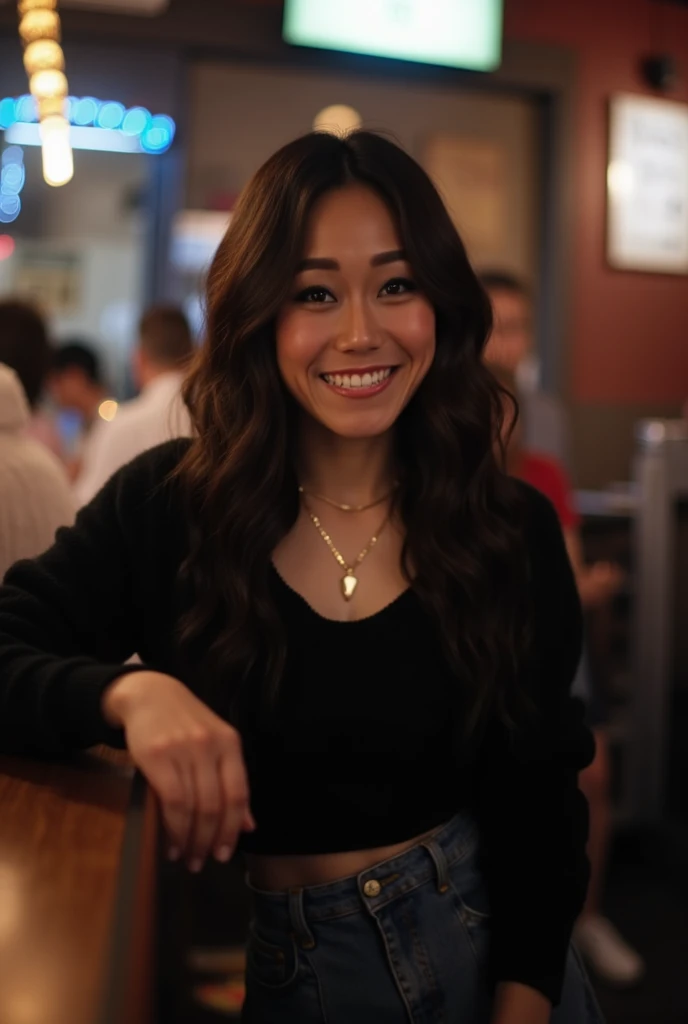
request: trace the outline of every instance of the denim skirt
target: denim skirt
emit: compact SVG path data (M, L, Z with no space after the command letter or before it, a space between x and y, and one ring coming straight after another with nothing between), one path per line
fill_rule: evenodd
M477 867L478 837L474 824L460 814L423 841L402 854L354 876L327 884L268 894L251 887L253 911L247 947L246 999L242 1019L245 1024L490 1024L491 1001L486 976L490 939L490 918L484 882ZM580 957L572 946L569 951L561 1003L552 1011L551 1024L604 1024Z

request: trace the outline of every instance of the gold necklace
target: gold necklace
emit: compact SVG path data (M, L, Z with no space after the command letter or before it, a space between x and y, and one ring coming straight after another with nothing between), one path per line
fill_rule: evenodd
M382 497L368 504L356 506L341 504L323 495L313 492L307 491L300 485L298 489L300 494L305 497L311 497L320 500L341 511L346 512L363 512L373 508L383 503L389 499L398 485L396 481L393 488Z
M358 581L356 570L363 560L376 544L379 538L390 519L389 511L376 533L358 555L353 564L349 565L335 546L330 536L323 527L319 518L309 507L304 499L304 507L317 531L329 548L339 565L344 569L345 573L340 582L343 597L347 601L351 600L357 587Z

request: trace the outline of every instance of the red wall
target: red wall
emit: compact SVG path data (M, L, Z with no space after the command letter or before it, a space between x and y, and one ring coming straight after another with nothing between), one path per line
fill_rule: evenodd
M505 31L509 38L566 46L577 53L576 126L575 155L573 166L577 212L574 241L570 370L570 394L578 402L614 404L675 403L688 397L688 277L615 271L605 265L605 208L607 140L607 100L615 92L650 93L637 70L641 59L649 52L668 52L679 62L680 82L667 98L688 102L688 9L652 0L506 0Z

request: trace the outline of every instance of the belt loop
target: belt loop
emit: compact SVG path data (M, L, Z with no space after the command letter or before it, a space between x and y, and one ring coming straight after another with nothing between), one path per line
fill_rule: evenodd
M436 879L438 892L443 894L447 892L450 888L448 864L444 852L439 844L433 838L426 843L421 844L429 853L434 863L436 870Z
M314 938L307 925L304 911L303 898L303 888L293 888L289 890L288 899L289 914L291 925L294 931L295 937L303 949L314 949L316 944Z

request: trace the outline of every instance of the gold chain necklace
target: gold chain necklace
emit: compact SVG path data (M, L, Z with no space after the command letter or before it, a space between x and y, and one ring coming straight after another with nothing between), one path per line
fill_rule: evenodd
M345 573L340 582L343 597L347 601L352 599L358 583L358 579L355 574L358 567L375 545L390 519L390 513L388 513L376 533L358 555L353 564L349 565L335 546L330 536L323 527L319 518L309 507L304 499L304 507L316 529Z
M383 503L389 499L398 485L395 481L393 488L382 497L374 501L364 505L354 506L345 504L341 504L323 495L305 490L301 485L298 489L302 496L318 499L343 512L363 512L371 509Z

